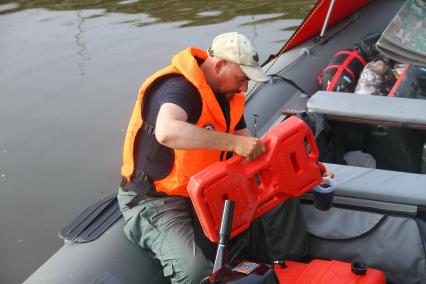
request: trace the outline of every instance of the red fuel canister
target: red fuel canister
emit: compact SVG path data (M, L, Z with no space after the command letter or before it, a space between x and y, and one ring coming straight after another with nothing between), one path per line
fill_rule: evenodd
M345 284L349 283L354 284L383 284L387 282L384 273L381 271L376 269L364 267L363 271L353 271L353 264L334 260L329 261L316 259L308 263L302 263L290 261L285 261L285 265L284 267L278 264L273 265L277 278L279 279L279 283L292 284Z
M248 161L240 156L236 156L226 161L218 162L208 167L192 177L188 185L188 191L196 212L206 236L212 241L217 243L221 216L224 200L229 199L235 201L234 217L232 223L231 238L246 230L254 219L270 210L289 197L299 196L319 184L322 180L320 166L317 161L319 155L312 132L302 120L296 117L291 117L269 130L262 140L267 147L267 151L256 160Z

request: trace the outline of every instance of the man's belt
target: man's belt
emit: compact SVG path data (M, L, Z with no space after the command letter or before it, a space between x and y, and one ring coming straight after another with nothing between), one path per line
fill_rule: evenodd
M126 204L130 208L137 206L141 200L145 199L145 197L163 197L168 196L164 193L156 191L151 179L144 173L140 170L136 170L134 175L133 182L128 182L126 178L122 177L122 180L120 184L121 189L126 192L131 191L135 192L136 194L132 200Z

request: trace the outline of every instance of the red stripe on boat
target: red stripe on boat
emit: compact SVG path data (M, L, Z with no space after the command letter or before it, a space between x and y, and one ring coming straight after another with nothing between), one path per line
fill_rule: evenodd
M392 88L388 95L388 96L392 97L397 88L398 87L405 76L406 73L410 65L407 65L402 71L400 75Z

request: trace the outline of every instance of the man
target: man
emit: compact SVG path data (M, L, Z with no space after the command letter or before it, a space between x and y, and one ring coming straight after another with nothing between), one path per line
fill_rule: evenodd
M226 159L228 153L233 152L250 160L255 159L265 151L265 147L259 139L250 136L243 117L244 97L242 93L247 90L249 80L264 82L269 80L260 68L258 54L248 38L238 33L225 33L216 37L207 53L199 49L189 47L173 57L171 66L164 68L147 79L140 89L126 135L122 169L123 180L119 189L118 200L126 222L125 233L130 240L143 248L150 250L161 263L165 277L170 277L173 283L197 283L212 272L212 265L195 242L191 206L186 189L189 178L206 167L217 161Z

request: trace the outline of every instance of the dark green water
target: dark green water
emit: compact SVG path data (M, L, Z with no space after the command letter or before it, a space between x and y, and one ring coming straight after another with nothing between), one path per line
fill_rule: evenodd
M21 283L63 244L56 234L61 227L89 204L115 190L119 181L119 170L125 129L140 85L147 76L168 64L171 55L188 46L195 46L206 49L215 35L229 31L238 31L245 34L257 45L262 62L270 54L278 51L313 5L313 1L244 1L29 1L0 1L0 253L0 283Z

